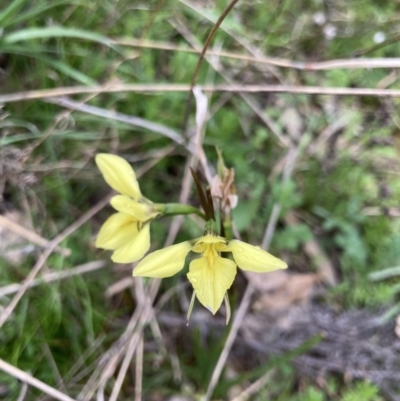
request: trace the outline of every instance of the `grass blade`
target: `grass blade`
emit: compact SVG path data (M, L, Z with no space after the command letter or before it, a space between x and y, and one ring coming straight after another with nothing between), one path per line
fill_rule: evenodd
M0 13L0 26L4 27L4 23L8 18L12 19L13 14L17 13L20 8L22 7L25 2L25 0L15 0L17 1L12 1L6 9L1 12Z
M82 39L97 42L112 48L117 50L117 48L112 40L102 35L93 32L72 28L67 28L59 26L51 26L53 27L35 28L31 28L23 29L7 35L3 38L3 43L8 44L13 44L22 41L37 39L62 38L71 38Z

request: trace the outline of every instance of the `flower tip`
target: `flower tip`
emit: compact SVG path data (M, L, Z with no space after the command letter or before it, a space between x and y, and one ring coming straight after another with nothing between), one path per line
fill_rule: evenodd
M215 314L216 313L212 310L211 306L207 305L205 305L206 309L208 309L211 313Z
M134 199L140 199L142 197L136 177L135 172L127 161L121 157L113 154L100 153L96 155L95 160L97 166L101 172L105 180L111 188L123 195L127 195Z
M117 155L104 153L100 153L95 156L95 161L98 167L104 175L105 173L109 173L109 170L114 170L120 173L131 173L132 168L126 160L121 157Z
M107 163L107 161L110 161L110 156L115 156L113 155L104 153L100 153L95 156L95 161L98 167L99 166L102 164Z

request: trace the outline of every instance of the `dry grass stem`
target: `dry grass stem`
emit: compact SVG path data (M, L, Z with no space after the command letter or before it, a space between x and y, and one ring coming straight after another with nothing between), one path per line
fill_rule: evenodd
M54 131L57 127L60 122L67 118L72 114L74 110L64 110L56 115L51 125L43 134L30 148L30 154L45 141L48 137L52 135ZM82 99L79 103L79 105L83 105L101 93L100 91L95 93L91 93ZM109 82L104 83L103 87L109 87L114 84L111 79Z
M133 355L135 352L142 336L142 332L140 331L134 334L130 340L127 346L124 350L124 356L122 364L117 376L109 401L117 401L121 388L127 372L132 360ZM147 312L148 308L144 308L143 315Z
M171 146L167 146L159 151L153 158L147 162L142 166L136 169L135 170L136 175L138 178L142 176L153 167L160 161L165 157L171 153L176 149L176 145L169 145Z
M23 382L40 390L47 394L55 399L62 401L75 401L74 399L50 386L35 378L29 374L11 365L4 361L5 360L0 359L0 370L1 370Z
M173 295L181 291L185 290L185 288L189 287L189 282L184 281L174 286L173 286L167 290L162 294L158 300L156 306L155 304L156 310L159 310L163 308L163 307L169 300Z
M381 216L386 214L387 215L394 217L400 217L400 208L395 208L371 207L366 207L363 209L363 213L367 216Z
M61 390L63 393L67 393L67 389L65 385L64 381L61 375L56 362L54 359L53 355L49 346L48 343L44 342L43 347L43 353L47 360L49 365L50 366L57 384L57 388ZM40 329L40 331L42 336L44 337L44 336Z
M249 386L233 399L230 401L245 401L251 397L253 395L259 393L262 388L266 385L271 378L272 371L269 371Z
M64 376L64 379L68 384L73 383L79 380L79 377L77 377L77 373L79 370L90 356L105 340L105 336L101 334L90 346L80 357ZM80 372L79 375L84 375L86 368Z
M281 205L277 203L274 203L270 218L265 231L262 243L261 248L267 250L271 242L273 235L274 234L276 225L278 221L281 210Z
M192 75L191 82L191 89L193 89L195 85L200 68L206 52L212 40L223 21L238 1L239 0L232 0L227 7L219 17L213 26L203 45L194 71ZM184 127L183 131L186 132L187 123L191 107L191 102L192 98L189 94L184 115Z
M146 129L150 131L155 132L167 137L180 145L184 144L185 140L179 133L165 126L141 118L120 113L81 103L65 97L59 98L51 98L46 100L47 102L52 103L75 110L100 117L122 122L133 126Z
M290 147L290 141L286 137L282 136L274 121L270 118L260 106L257 101L248 95L242 92L241 96L246 102L257 116L261 119L266 126L275 136L279 141L279 143L285 147Z
M190 170L190 168L196 169L198 162L198 157L194 154L189 156L186 162L184 176L182 180L182 184L179 199L179 203L187 203L189 198L191 189L192 182L192 176ZM174 217L171 223L167 238L164 247L172 245L176 237L183 222L183 216L179 215Z
M11 314L28 288L30 287L31 283L39 272L42 267L57 245L55 242L52 242L50 246L42 253L35 265L27 277L24 281L20 286L16 294L8 306L5 308L0 316L0 329L5 322Z
M246 313L250 304L251 298L255 290L251 284L248 284L239 307L237 311L234 316L233 322L226 340L222 351L219 357L211 378L205 395L203 401L209 401L218 382L221 374L226 362L233 344L236 338L238 331L241 326Z
M108 287L105 293L106 296L110 298L132 286L136 280L132 277L125 277L121 279L114 283L109 286Z
M390 69L395 68L400 68L400 58L365 58L343 59L338 59L323 61L296 61L288 59L260 56L255 56L226 51L207 50L204 56L216 56L220 58L229 58L254 63L271 65L279 67L289 68L308 71L317 71L337 69L356 69L363 68L367 69L384 68ZM199 49L166 42L146 40L140 40L129 38L118 37L113 39L115 43L126 46L139 47L153 49L182 52L198 54L203 50Z
M161 350L158 352L164 356L168 356L168 352L163 339L162 333L160 327L156 318L156 314L153 306L151 310L152 315L149 320L149 324L153 337ZM147 302L152 306L152 301L146 293L142 280L135 280L135 295L137 299L139 304L142 303Z
M143 335L142 331L145 325L149 323L154 316L154 312L152 306L153 301L161 282L160 280L153 280L152 286L153 288L154 297L146 296L142 290L137 291L137 295L142 292L142 296L139 295L138 300L139 302L138 308L140 308L141 313L139 316L139 325L134 328L138 330L133 335L124 351L125 355L110 397L108 401L117 401L121 388L134 353L136 350L140 340ZM140 287L143 284L137 280L136 288Z
M12 312L33 281L40 270L54 250L59 244L102 209L106 206L110 198L111 194L99 202L66 229L54 238L50 243L48 247L41 255L33 268L27 277L21 285L13 299L0 316L0 328L1 328Z
M196 86L193 90L194 95L196 104L196 132L194 140L196 156L200 163L203 168L203 171L208 182L211 186L212 176L211 172L208 166L207 159L202 145L204 133L204 127L207 114L208 110L208 99L200 89Z
M307 148L307 152L310 157L316 154L321 157L325 157L325 153L327 144L328 144L330 139L341 130L349 123L350 119L347 115L343 115L345 116L340 117L331 124L326 127L326 128L322 130L315 142L311 143Z
M191 82L191 87L194 87L201 64L207 50L212 40L223 21L235 5L239 0L232 0L221 14L216 22L212 28L205 42L202 50L200 54L199 59L192 77Z
M20 393L19 393L17 401L24 401L25 398L27 394L29 387L27 383L25 382L22 383L22 384Z
M129 339L136 338L136 336L131 337L136 329L142 330L144 325L140 324L141 315L145 314L145 310L148 304L144 305L138 305L133 314L124 332L120 337L109 349L102 357L97 367L81 392L78 398L83 401L90 400L93 396L97 389L104 389L107 381L114 373L117 367L118 362L124 353L129 342ZM160 280L154 279L150 281L148 296L152 304L157 294L160 284Z
M77 275L81 275L87 273L100 269L106 266L108 262L102 261L94 261L81 265L77 266L73 268L58 272L51 271L44 274L40 277L31 281L28 287L29 288L35 287L45 282L47 283L64 279ZM11 294L17 292L21 288L22 284L16 284L11 284L0 288L0 297Z
M141 401L142 399L142 389L143 367L143 358L144 346L143 335L141 334L139 338L139 341L137 346L136 357L135 383L135 401Z
M235 84L233 85L196 85L204 92L252 93L278 93L327 95L348 96L396 97L400 97L400 89L360 88L332 87L304 86L276 85L255 85ZM0 95L0 104L37 99L42 99L86 93L117 93L126 92L149 93L176 92L188 92L191 90L190 85L182 84L116 84L111 87L105 86L100 86L92 87L82 86L64 87L52 89L26 91Z
M48 246L50 242L33 231L26 228L17 223L10 219L0 214L0 226L28 240L29 241L42 247ZM64 248L57 246L55 249L55 251L66 257L70 255L71 251L70 249Z

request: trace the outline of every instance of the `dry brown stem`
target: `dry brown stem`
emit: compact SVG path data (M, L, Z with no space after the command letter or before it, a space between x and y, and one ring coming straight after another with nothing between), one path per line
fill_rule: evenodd
M1 370L7 373L21 381L30 385L42 391L55 399L62 401L75 401L74 399L52 387L35 378L29 374L15 367L0 359L0 370Z
M233 85L197 85L204 92L252 93L279 93L329 95L344 96L361 96L384 97L400 97L400 90L396 89L360 88L330 87L308 86L272 85L255 85L235 84ZM56 97L87 93L116 93L125 92L148 93L177 92L187 92L191 90L190 85L180 84L116 84L111 87L105 86L88 87L86 86L61 87L61 88L37 90L18 92L4 95L0 95L0 103L8 103L38 99L52 98Z
M50 241L42 237L33 231L28 229L3 215L0 215L0 226L1 226L26 239L29 241L42 247L46 247L49 245ZM57 246L54 250L64 256L69 256L71 252L70 249L64 248Z
M400 58L365 58L343 59L336 59L324 61L298 61L287 59L252 55L226 51L221 51L207 50L204 56L217 56L221 58L228 58L236 60L240 60L253 63L264 64L280 67L309 71L319 71L337 69L358 69L363 68L367 69L386 68L390 69L395 68L400 68ZM153 49L182 52L199 54L202 50L198 49L166 42L146 40L146 41L129 38L119 37L113 39L115 43L126 46L139 47Z
M42 283L46 282L46 283L64 279L71 277L75 275L80 275L100 269L106 266L107 263L104 261L94 261L81 265L62 271L58 272L52 271L48 271L40 277L31 281L28 288L31 288L39 285ZM17 292L21 288L22 284L15 283L17 284L11 284L0 288L0 297L11 294Z

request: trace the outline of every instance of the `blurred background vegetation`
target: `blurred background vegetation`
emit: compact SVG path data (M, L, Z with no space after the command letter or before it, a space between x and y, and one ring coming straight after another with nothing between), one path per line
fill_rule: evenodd
M44 278L26 291L0 329L0 358L77 400L108 399L116 384L121 359L126 355L122 339L145 290L131 279L131 266L113 266L108 253L94 248L94 237L112 210L106 203L109 190L93 162L96 153L115 153L127 159L138 173L142 192L154 202L178 202L191 153L159 131L168 127L188 143L195 130L194 103L184 130L188 93L178 91L117 91L69 95L65 88L141 84L190 84L205 38L229 2L166 0L165 1L106 0L0 0L0 308L3 313L19 289L9 285L22 283L38 261L44 249L37 242L50 240L72 227L59 245L62 247L49 255L38 276L71 271L71 277L50 281ZM222 149L227 167L234 167L239 204L234 211L235 224L245 242L260 245L275 204L280 206L278 223L270 247L272 253L288 261L290 275L284 277L285 285L265 276L266 285L259 287L211 399L292 400L295 401L400 399L393 381L400 380L386 351L399 360L395 320L400 311L400 154L398 98L266 93L209 93L209 112L203 145L212 169L217 163L216 147ZM396 58L400 53L400 2L303 0L239 1L217 31L198 75L196 83L400 89L397 68L330 68L321 72L275 66L255 60L264 57L314 63L333 59ZM117 400L199 400L206 393L216 363L231 327L225 327L223 312L214 317L197 304L189 328L184 323L190 293L184 274L163 281L155 299L157 307L151 324L134 329L142 331ZM26 387L9 372L0 372L0 397L7 400L42 400L51 398L33 387ZM172 223L170 217L157 220L152 226L152 249L162 248ZM57 89L57 96L11 101L4 95L34 90ZM203 232L196 219L185 218L175 241L199 236ZM240 273L231 291L234 312L239 306L247 282L253 279ZM333 366L334 355L340 355L345 343L367 344L371 353L358 360L361 351L342 355L342 360ZM110 356L122 349L124 354L111 363ZM189 199L194 205L199 205L193 190ZM328 340L343 341L336 350ZM256 389L237 397L256 382ZM286 174L288 161L293 161L291 174ZM315 352L313 338L321 348Z

